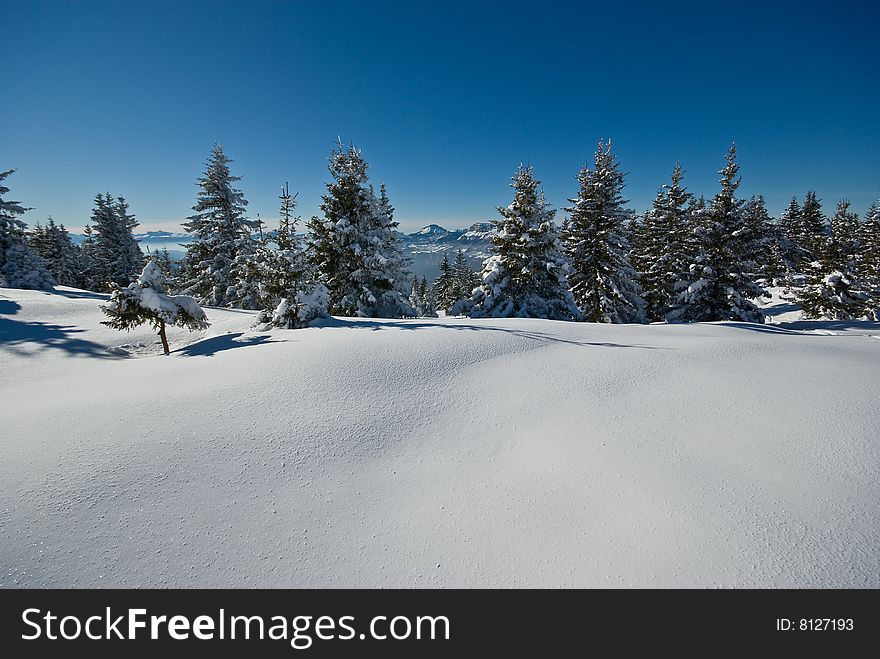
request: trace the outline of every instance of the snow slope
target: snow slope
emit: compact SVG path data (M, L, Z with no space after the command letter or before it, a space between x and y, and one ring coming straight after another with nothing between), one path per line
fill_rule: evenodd
M204 336L171 335L172 356L160 356L149 331L130 336L101 327L97 296L67 289L55 294L4 289L0 291L0 385L3 473L0 483L0 582L5 587L68 586L695 586L880 587L880 401L880 324L810 323L611 326L532 320L331 320L308 330L250 333L251 313L208 309L213 326ZM128 343L129 357L108 349Z

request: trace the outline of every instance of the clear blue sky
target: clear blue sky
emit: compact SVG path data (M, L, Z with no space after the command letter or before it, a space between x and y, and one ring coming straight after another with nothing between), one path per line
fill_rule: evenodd
M303 217L316 213L327 177L326 157L337 135L362 147L376 182L385 181L404 231L433 221L453 228L495 216L494 207L509 202L508 179L520 161L530 161L557 208L576 191L574 176L601 137L611 137L628 177L627 195L636 210L647 206L677 159L685 166L691 191L713 195L726 146L735 139L740 149L744 194L763 192L773 213L780 211L792 194L815 188L828 208L846 195L860 213L880 194L880 50L877 29L880 12L875 2L638 3L400 2L66 2L2 1L3 110L0 114L0 169L18 168L10 182L14 197L35 208L25 218L32 224L50 214L70 227L83 226L98 190L126 195L145 229L176 227L195 201L195 181L215 140L225 145L253 213L276 218L278 189L286 179L299 194Z

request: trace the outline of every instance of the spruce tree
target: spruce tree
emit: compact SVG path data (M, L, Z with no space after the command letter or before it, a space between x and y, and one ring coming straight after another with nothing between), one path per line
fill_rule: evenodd
M813 247L819 251L819 257L806 267L806 279L804 287L798 291L796 298L806 318L824 318L834 320L850 320L864 317L870 310L870 296L861 279L857 268L859 245L859 225L857 215L849 210L849 201L841 200L830 223L831 235L826 238L822 247Z
M214 146L203 176L198 179L199 191L193 213L182 226L194 239L187 245L182 286L184 293L194 296L202 305L221 306L234 306L245 303L253 305L253 289L242 290L243 285L254 284L250 270L250 260L257 249L251 233L256 224L245 217L247 202L242 193L232 185L242 177L231 175L229 167L230 161L219 144Z
M457 283L452 264L450 264L447 253L444 253L440 266L440 275L436 280L433 288L438 307L444 311L448 311L460 296L456 285Z
M680 164L676 164L672 172L671 183L662 187L655 198L652 208L633 234L638 247L634 248L632 262L641 274L642 295L648 319L652 321L661 321L672 307L679 292L676 286L689 265L691 228L690 221L690 209L693 199L682 183L684 173Z
M436 303L434 291L428 282L426 277L419 278L415 277L413 280L409 299L409 303L413 310L413 315L420 317L437 317L436 308Z
M111 285L111 295L109 303L100 307L110 319L101 323L115 329L129 331L142 324L149 323L157 333L162 342L164 354L169 355L169 347L166 334L166 325L180 326L192 330L205 329L210 326L204 312L193 298L186 296L170 296L166 294L164 277L158 265L151 260L147 263L139 277L126 287L121 287L113 281Z
M613 323L644 322L644 305L636 272L628 260L629 245L624 235L624 223L631 217L624 208L625 201L622 195L625 180L609 142L600 141L594 157L594 169L584 165L578 175L579 190L577 196L569 200L572 205L565 210L570 214L563 232L564 247L571 266L569 280L575 300L586 321Z
M866 307L867 314L874 320L880 321L880 202L875 202L867 210L861 230L861 247L859 256L858 269L862 276L865 289L868 296Z
M262 267L259 274L261 311L256 323L266 328L273 326L288 329L303 328L314 320L327 314L329 303L329 293L324 285L315 281L314 274L301 239L296 233L296 225L299 218L293 215L296 207L296 196L289 193L289 186L285 184L280 195L281 205L281 219L275 238L276 250L265 245L261 248L264 252L257 260Z
M44 227L38 223L30 233L28 237L29 244L34 253L42 258L57 285L77 287L83 284L82 277L83 260L80 248L74 244L63 224L56 225L53 218L49 217Z
M89 260L90 289L103 292L113 283L125 286L142 270L144 257L132 232L138 224L134 215L129 213L129 206L123 197L115 198L108 192L104 194L98 193L95 198L90 227L90 240L86 248L86 254Z
M495 254L484 261L480 285L473 292L473 306L470 312L472 317L525 317L570 320L578 318L579 313L569 289L567 278L568 265L561 251L557 230L553 222L555 211L549 208L543 193L538 191L540 182L533 177L531 166L524 167L522 163L510 182L515 194L511 205L497 209L503 219L492 221L498 230L492 237L492 249Z
M801 209L797 197L793 196L788 206L780 217L777 232L779 246L783 260L779 265L780 271L797 271L810 260L808 251L801 243L802 222Z
M309 236L307 242L319 279L329 289L332 313L344 316L385 317L402 317L414 313L404 294L405 283L409 280L408 261L403 254L401 238L393 217L393 210L383 185L377 198L367 176L368 166L361 153L353 144L347 148L339 141L330 156L329 169L332 180L327 185L327 191L322 197L322 217L314 217L308 222Z
M3 181L16 170L0 172L0 287L49 290L53 289L54 281L43 260L29 248L26 233L26 224L18 218L30 209L23 207L20 202L4 199L11 189L3 185Z
M736 160L736 148L732 144L726 157L726 165L721 171L721 188L707 208L700 226L695 230L699 252L690 267L687 287L679 294L676 307L666 316L670 320L693 321L709 321L730 320L763 323L764 314L751 300L769 294L757 283L754 273L754 263L749 252L751 235L744 217L744 202L735 195L740 182Z
M801 265L820 259L824 250L828 233L827 220L822 211L822 206L814 191L807 191L796 229L796 239L797 243L803 251Z
M739 235L742 242L742 253L746 260L743 266L748 267L751 263L751 274L761 279L768 280L768 275L773 269L771 249L774 242L774 234L769 213L767 212L763 195L752 196L743 206L743 229Z

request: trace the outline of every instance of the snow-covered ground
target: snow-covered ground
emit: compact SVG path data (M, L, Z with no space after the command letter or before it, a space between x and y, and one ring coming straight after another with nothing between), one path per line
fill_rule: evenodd
M100 326L99 295L66 289L53 293L1 289L0 299L0 427L3 473L0 483L0 582L4 586L696 586L880 587L880 324L806 321L778 295L766 305L772 324L611 326L534 320L328 320L315 329L253 333L251 312L207 309L213 327L201 334L170 333L173 355L164 358L149 329L127 335Z

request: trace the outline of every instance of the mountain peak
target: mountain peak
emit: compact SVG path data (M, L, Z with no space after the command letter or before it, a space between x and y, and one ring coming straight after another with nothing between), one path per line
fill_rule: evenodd
M440 235L450 233L446 229L436 224L429 224L416 232L416 235Z

